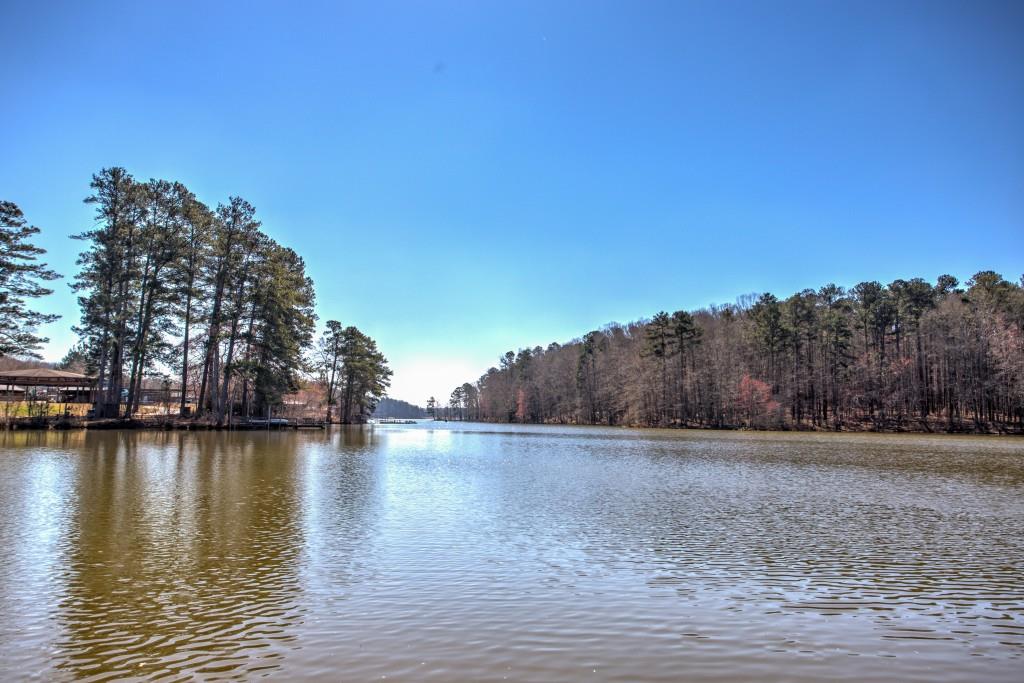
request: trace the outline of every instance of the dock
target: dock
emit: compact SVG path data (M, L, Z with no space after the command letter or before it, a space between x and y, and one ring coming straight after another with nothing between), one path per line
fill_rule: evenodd
M265 429L269 430L292 429L325 429L326 425L326 421L313 418L300 418L296 419L278 418L247 418L249 419L232 424L230 428L239 429Z

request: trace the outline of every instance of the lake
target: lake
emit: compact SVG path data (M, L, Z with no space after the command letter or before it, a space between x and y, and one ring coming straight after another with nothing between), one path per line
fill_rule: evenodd
M1015 438L904 435L753 433L423 423L311 432L0 432L0 679L242 679L500 681L733 681L738 680L1017 681L1024 669L1024 440Z

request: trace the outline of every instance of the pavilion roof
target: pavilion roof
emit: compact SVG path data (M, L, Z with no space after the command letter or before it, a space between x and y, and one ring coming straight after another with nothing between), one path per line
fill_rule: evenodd
M97 379L80 373L44 368L31 368L15 370L0 371L0 385L39 386L78 387L94 387Z

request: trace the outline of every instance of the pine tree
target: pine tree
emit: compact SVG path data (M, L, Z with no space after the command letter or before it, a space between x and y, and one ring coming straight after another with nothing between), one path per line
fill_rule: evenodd
M8 201L0 201L0 357L11 355L38 357L38 349L48 338L38 336L36 330L40 325L55 321L60 316L41 313L30 308L26 300L50 295L53 291L40 283L59 279L59 275L37 260L46 250L32 244L29 239L40 232L38 228L27 223L17 205Z
M337 402L339 372L341 368L342 356L343 329L340 322L330 319L326 324L326 329L320 339L318 347L318 367L321 382L325 388L327 409L326 419L327 423L332 423L332 411Z

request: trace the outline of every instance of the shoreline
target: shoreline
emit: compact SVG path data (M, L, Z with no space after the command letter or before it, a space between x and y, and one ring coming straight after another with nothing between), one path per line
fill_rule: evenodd
M314 429L324 429L327 425L321 421L306 420L291 422L243 422L221 425L207 421L176 418L158 419L119 418L87 419L61 416L52 418L17 418L0 425L0 430L9 431L69 431L82 430L105 431L114 430L179 431L276 431Z
M789 425L755 426L709 426L695 425L675 426L632 424L610 424L566 422L507 422L483 420L437 420L441 422L501 425L598 427L624 429L653 430L665 432L701 431L720 432L760 432L824 434L927 434L939 436L975 435L982 436L1024 436L1024 427L1002 425L967 428L964 424L951 429L945 425L929 425L930 428L916 428L908 424L879 427L871 426L843 425L839 428L806 425L796 426Z
M1024 427L1000 424L966 425L950 425L945 421L889 423L881 424L875 422L843 423L839 428L809 425L730 426L684 425L600 424L572 422L507 422L483 420L436 420L424 419L424 423L439 422L447 424L469 423L474 424L596 427L666 431L761 432L832 434L906 434L1002 436L1024 436ZM3 431L60 431L89 430L98 431L121 430L152 431L296 431L308 429L327 429L333 427L373 426L374 423L355 423L347 424L309 420L283 423L237 423L221 425L206 421L176 418L162 419L104 419L90 420L62 417L58 418L18 418L0 426Z

